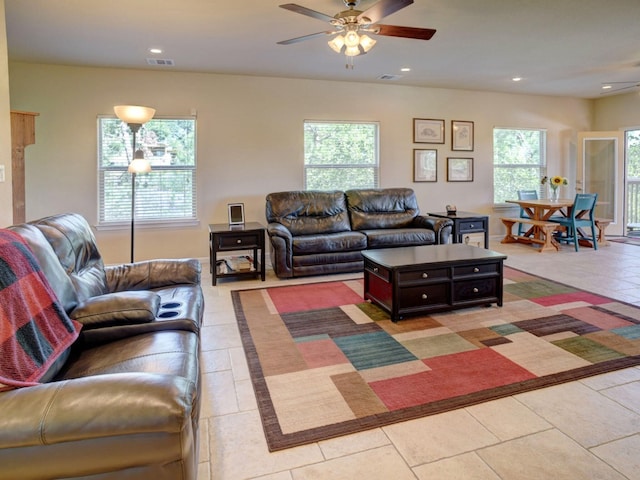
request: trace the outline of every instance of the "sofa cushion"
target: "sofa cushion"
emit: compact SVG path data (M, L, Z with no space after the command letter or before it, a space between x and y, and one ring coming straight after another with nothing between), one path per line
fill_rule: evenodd
M436 237L434 231L426 229L417 229L413 228L407 229L399 228L397 229L386 229L366 230L362 231L366 236L368 240L368 248L372 249L379 248L387 248L403 246L431 245L436 243Z
M367 239L365 235L359 232L344 232L314 235L304 235L293 237L293 255L305 255L330 252L336 252L359 251L367 248Z
M272 193L266 196L266 218L269 223L280 223L288 229L293 236L302 235L322 234L351 231L344 193L340 191L292 191Z
M389 188L385 189L368 189L348 190L346 194L352 230L364 230L408 227L419 213L419 209L415 195L412 189L406 188Z

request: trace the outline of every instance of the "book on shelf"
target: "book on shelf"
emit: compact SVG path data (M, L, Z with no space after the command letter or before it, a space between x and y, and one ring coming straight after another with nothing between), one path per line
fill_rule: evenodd
M242 272L255 271L255 268L252 257L248 255L241 255L239 256L234 256L222 259L217 261L217 265L218 273L222 274L227 273Z

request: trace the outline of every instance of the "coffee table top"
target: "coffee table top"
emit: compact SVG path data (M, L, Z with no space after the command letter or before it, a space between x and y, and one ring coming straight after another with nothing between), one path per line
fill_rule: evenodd
M507 256L497 252L464 244L447 244L443 245L435 245L391 248L370 250L363 251L361 255L377 264L389 268L395 268L412 265L467 261L494 260L506 259Z

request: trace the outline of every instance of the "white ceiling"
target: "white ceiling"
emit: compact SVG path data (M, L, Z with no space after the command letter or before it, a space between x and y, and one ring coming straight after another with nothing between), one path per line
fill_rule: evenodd
M342 0L5 0L9 60L55 64L221 73L397 84L460 89L600 98L602 82L640 82L640 0L421 0L381 20L385 24L437 29L437 34L429 41L382 36L376 36L377 44L367 55L356 57L354 70L345 69L346 57L331 51L326 42L333 37L323 36L287 46L277 45L278 41L327 30L328 23L280 8L279 4L292 2L331 16L345 9ZM163 53L155 58L174 60L174 67L148 66L146 59L154 56L147 51L152 47L163 48ZM401 67L410 67L412 71L395 80L378 80L382 74L399 75ZM364 11L377 0L362 0L359 9ZM524 78L516 84L510 79L516 75ZM621 92L640 91L636 86Z

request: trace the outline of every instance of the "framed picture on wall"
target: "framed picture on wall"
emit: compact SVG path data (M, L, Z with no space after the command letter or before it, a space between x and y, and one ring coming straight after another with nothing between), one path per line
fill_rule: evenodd
M452 120L451 124L452 132L451 136L452 142L452 151L474 151L474 122L470 121L466 121Z
M473 158L447 157L447 182L473 182Z
M414 149L414 182L437 182L437 150L433 149Z
M414 138L413 136L414 143L421 143L444 144L444 135L445 121L438 119L429 119L413 118L414 126Z

